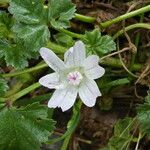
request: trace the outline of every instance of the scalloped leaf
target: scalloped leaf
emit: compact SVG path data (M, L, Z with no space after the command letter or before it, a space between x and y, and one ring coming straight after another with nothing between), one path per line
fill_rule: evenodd
M4 94L8 89L7 81L1 77L1 74L0 76L0 97L4 95Z
M85 32L85 34L84 41L86 45L88 51L90 52L90 51L98 53L101 56L105 54L109 53L115 50L116 50L116 45L112 38L113 37L107 36L109 35L102 36L98 29L96 29L91 32L87 32L89 31Z
M74 16L75 10L76 12L75 5L69 0L50 0L48 5L49 11L49 19L52 26L59 29L64 28L68 28L70 25L69 20L73 18Z
M0 113L0 121L1 119L0 128L0 139L4 139L0 141L0 148L10 150L14 149L21 150L40 150L41 143L47 141L54 128L54 126L55 122L51 119L46 118L48 117L47 113L48 109L46 106L40 105L38 103L34 103L34 104L29 105L24 108L20 108L18 109L13 107L11 108L3 108Z
M150 91L148 91L148 94L145 98L145 103L140 105L138 108L138 116L137 114L138 119L140 122L141 126L141 130L146 134L149 136L150 136L150 125L149 127L150 123Z

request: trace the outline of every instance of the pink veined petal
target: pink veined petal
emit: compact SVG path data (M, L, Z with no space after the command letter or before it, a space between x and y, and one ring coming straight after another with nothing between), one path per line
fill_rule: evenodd
M64 57L64 61L66 65L70 67L70 66L74 66L73 53L73 47L70 48L70 49L65 52Z
M40 50L40 54L41 56L44 60L49 66L51 68L57 72L61 70L65 69L65 65L63 61L58 57L56 55L53 51L47 48L42 47Z
M85 46L83 42L81 41L77 41L74 46L69 49L65 54L64 57L66 64L68 64L70 66L77 66L81 64L82 64L82 63L84 60L86 56Z
M70 88L69 86L69 88L58 90L55 91L52 96L48 103L48 107L51 108L61 107L62 111L65 111L71 108L73 105L76 99L77 95L77 89L73 88Z
M55 90L55 91L48 102L48 107L50 108L54 108L58 107L61 102L62 99L60 94L63 92L63 90ZM61 93L59 92L61 91Z
M103 67L99 66L98 61L99 63L99 57L95 55L91 55L87 57L83 63L83 65L85 69L86 74L89 78L93 79L97 79L104 75L105 71L105 69Z
M88 106L88 107L92 107L94 106L96 102L96 98L99 96L101 96L101 94L97 85L95 81L87 78L85 81L83 81L79 88L79 95L84 104Z
M43 76L43 77L39 79L39 83L44 86L50 89L58 89L63 87L63 85L60 81L59 79L59 75L56 73L53 73L49 74L45 76Z
M74 87L68 87L68 89L66 89L66 94L63 100L58 107L60 107L61 108L63 112L71 108L74 104L77 96L77 92L78 92L76 88Z

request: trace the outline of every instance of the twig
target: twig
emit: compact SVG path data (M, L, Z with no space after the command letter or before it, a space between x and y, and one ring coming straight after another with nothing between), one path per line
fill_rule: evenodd
M125 30L126 32L133 29L138 28L142 28L150 30L150 24L146 23L137 23L130 25L126 27L125 26ZM114 41L117 37L118 37L124 33L123 30L123 29L119 31L113 36Z
M147 65L146 67L139 77L135 83L136 84L149 73L148 70L149 72L150 66L150 65ZM148 73L147 74L147 72L148 72Z
M136 78L139 77L131 72L130 71L126 66L122 60L121 54L119 53L118 53L120 61L125 70L132 76ZM117 48L119 51L119 44L117 40Z
M141 132L139 132L138 140L136 144L135 150L138 150L139 145L141 137L142 137Z
M79 137L76 136L72 137L76 139L75 140L88 144L92 144L92 141L83 139ZM56 135L59 135L60 136L64 134L65 133L57 132L59 131L54 131L55 136Z
M123 48L123 49L113 53L109 54L105 56L101 57L101 61L102 60L115 55L126 51L131 49L128 47L125 48Z

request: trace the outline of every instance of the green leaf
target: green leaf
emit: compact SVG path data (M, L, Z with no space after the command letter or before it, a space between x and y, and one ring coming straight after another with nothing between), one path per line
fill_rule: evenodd
M5 38L9 37L11 33L10 32L11 27L13 22L13 19L9 17L8 13L4 12L5 11L0 11L0 38Z
M42 23L46 24L48 12L47 13L47 9L44 8L44 1L42 0L10 0L10 5L9 9L8 9L10 13L14 15L15 19L17 19L17 21L28 24L44 24Z
M20 42L23 44L25 50L26 49L27 49L31 51L36 51L38 52L41 47L46 45L50 37L50 33L47 25L48 19L48 10L44 8L44 1L42 0L11 0L9 10L13 15L18 22L15 24L14 25L12 29L17 43Z
M149 136L150 136L150 91L148 91L148 94L145 98L145 103L140 105L138 108L138 115L137 116L141 126L141 130L146 134Z
M1 40L0 38L0 53L2 58L2 56L4 57L6 62L8 66L10 65L16 68L17 69L22 69L26 67L27 65L28 67L28 63L27 59L28 57L27 55L27 51L24 50L21 44L20 46L19 44L17 45L13 44L15 45L9 43L7 40Z
M48 21L48 9L44 7L44 1L42 0L11 0L10 3L9 12L13 14L13 16L16 20L16 21L12 28L13 34L13 42L12 40L8 42L9 44L10 45L5 48L3 46L3 51L6 51L4 55L4 52L3 55L5 58L7 65L11 65L17 69L22 69L28 66L28 59L33 58L37 58L38 55L39 57L39 49L47 44L48 41L50 37L50 33L47 25ZM2 56L2 50L0 48L0 53Z
M0 113L0 121L1 119L0 128L0 146L1 150L6 150L4 149L10 150L14 149L19 150L40 150L41 143L47 141L50 134L53 130L54 128L54 124L55 124L53 120L47 118L47 107L37 104L39 103L35 103L33 104L28 106L24 108L20 108L18 109L13 107L11 108L3 108Z
M69 20L73 18L74 16L75 10L76 12L75 5L69 0L50 0L48 5L49 11L48 16L49 14L49 19L52 26L59 29L64 28L68 28L70 26L69 21Z
M27 49L31 51L39 51L39 49L43 46L45 46L48 41L50 37L50 33L47 26L43 24L33 25L18 24L20 23L13 25L13 32L15 33L17 42L22 42L25 50L26 49Z
M54 37L57 43L65 47L72 47L74 44L73 38L70 36L63 33L59 33L54 36Z
M96 29L91 32L85 32L84 43L85 41L86 46L88 51L90 52L90 51L99 53L100 55L101 56L107 53L109 53L115 50L116 50L116 45L112 38L113 37L107 36L109 35L102 36L98 29Z
M22 69L28 66L28 61L24 58L26 58L23 52L22 51L21 47L17 47L16 45L12 46L14 45L11 46L7 48L9 49L5 49L5 59L8 66L12 66L16 68L17 69Z
M1 27L0 34L0 58L4 58L8 66L10 65L18 69L21 69L27 66L28 65L27 58L24 54L22 46L20 46L16 45L12 39L13 34L11 30L12 24L13 24L13 20L8 14L4 12L0 12L0 29ZM10 43L12 42L13 44ZM4 28L1 28L2 27Z
M130 135L130 131L133 129L134 125L134 120L131 118L124 118L126 119L119 120L116 124L114 128L114 134L109 141L108 146L103 149L104 150L125 150L127 147L129 142L134 141L134 140L131 134Z
M8 86L6 80L4 80L1 76L0 74L0 97L4 95L4 93L8 90Z

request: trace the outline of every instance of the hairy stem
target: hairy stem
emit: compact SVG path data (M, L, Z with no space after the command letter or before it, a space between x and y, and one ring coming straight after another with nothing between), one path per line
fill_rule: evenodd
M51 140L45 143L50 144L52 144L58 142L62 140L70 137L74 132L80 120L80 112L82 104L81 100L76 103L75 104L73 108L73 114L69 122L68 123L67 131L60 137L52 139L49 139ZM67 147L69 143L69 141L66 141L64 142L68 144L63 148L67 148Z
M138 51L138 47L140 39L140 32L138 32L135 39L135 45ZM130 67L131 72L132 70L132 66L134 65L137 53L137 52L134 54L132 54L131 62ZM144 13L143 13L140 18L140 23L142 23L144 19ZM150 25L149 24L149 26L150 26Z
M9 1L10 0L0 0L0 7L6 7L8 5Z
M5 101L7 101L7 100L12 102L13 103L14 102L23 96L36 89L40 87L40 85L38 81L37 83L35 83L28 87L24 89L13 95L9 97L5 98Z
M85 36L84 35L72 32L65 29L59 29L58 31L62 32L72 37L79 38L77 39L81 39Z
M69 135L64 139L63 144L61 148L61 150L67 150L69 143L69 142L71 138L71 134Z
M146 23L135 23L137 24L130 25L126 27L125 26L125 31L127 31L137 28L142 28L150 30L150 24ZM113 36L113 39L115 39L124 33L124 30L123 29L119 31Z
M86 16L79 14L76 13L75 15L75 19L81 21L89 23L92 23L96 21L96 18L88 16Z
M66 48L57 44L53 42L50 41L48 42L46 47L50 49L54 50L55 53L60 53L58 54L63 53L66 51Z
M104 60L100 61L100 65L101 64L112 67L117 68L122 68L122 65L119 59L115 58L107 58ZM141 69L142 68L142 64L134 64L133 67L133 71L137 71Z
M126 19L129 18L133 17L146 12L150 11L150 5L143 7L137 10L133 11L130 12L120 16L111 20L101 23L100 22L100 27L105 28L110 27L108 26L112 26L111 25Z
M14 76L18 76L22 74L28 73L36 71L40 69L42 69L46 67L48 67L48 65L44 63L44 64L39 65L28 69L25 69L25 70L12 73L3 74L2 76L5 78L13 77Z

